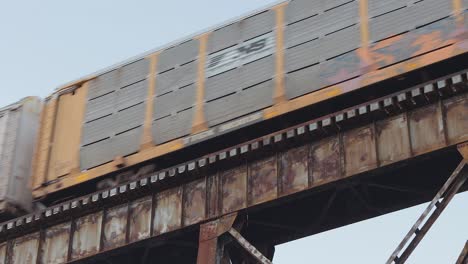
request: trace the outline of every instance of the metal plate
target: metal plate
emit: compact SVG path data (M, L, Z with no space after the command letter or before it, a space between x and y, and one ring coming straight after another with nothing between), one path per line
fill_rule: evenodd
M194 60L197 58L199 49L199 40L191 40L187 41L178 45L167 49L162 52L158 57L158 64L157 69L159 73L160 73Z
M393 163L407 158L411 156L411 152L409 138L408 121L406 115L402 114L376 123L377 145L379 161L381 166Z
M371 125L366 127L360 128L345 133L343 137L343 143L345 147L345 172L346 176L354 175L373 168L377 167L377 161L376 146L375 133Z
M137 152L139 149L143 130L142 127L137 127L139 128L132 129L121 134L117 135L111 139L112 152L110 154L112 159L118 156L126 156Z
M7 263L12 264L35 264L37 260L37 256L39 243L39 233L33 233L33 234L23 237L14 240L12 247L12 252Z
M384 1L378 0L368 0L368 16L371 18L398 9L406 6L408 1L406 0L388 0Z
M205 94L205 100L210 101L233 92L239 91L243 89L273 78L274 74L274 56L268 56L235 69L230 70L221 74L216 75L207 79L206 81Z
M287 74L285 79L286 81L286 88L285 86L286 94L286 98L290 99L312 92L317 90L321 88L321 82L319 77L320 69L320 65L315 65L310 67L306 68Z
M145 101L148 91L148 84L146 80L143 80L120 89L116 91L117 100L116 105L116 109L119 110L125 109Z
M217 216L219 213L220 204L219 185L219 179L218 175L214 174L207 177L207 217L209 218Z
M324 34L323 29L320 25L321 19L320 21L321 15L316 15L287 26L285 29L285 40L286 48L289 48L312 40L323 36ZM311 1L307 1L308 4Z
M466 94L460 96L449 99L444 102L445 114L446 118L447 136L450 144L460 143L468 140L468 97Z
M130 204L129 231L129 241L134 242L148 238L151 234L151 225L152 203L152 197L147 197L142 199L134 201Z
M281 186L280 191L281 195L286 195L290 194L304 190L308 188L309 176L308 164L309 148L308 146L292 149L283 154L280 159L280 164L279 175L281 179Z
M312 186L320 185L341 178L340 152L339 141L338 136L329 138L323 139L313 145L312 146L310 152L310 161L309 165L310 173L309 173Z
M205 104L205 115L209 126L213 126L264 108L272 105L273 101L273 81L268 81L238 93L234 94L209 102Z
M116 115L112 115L106 116L94 121L84 124L83 128L82 145L87 145L100 140L114 135L115 128L116 122Z
M126 242L127 225L128 205L126 204L124 205L112 208L106 211L104 223L103 244L103 249L106 250L112 249L121 246L123 246Z
M250 17L246 18L240 22L241 28L241 40L246 41L269 32L273 31L275 24L275 11L268 10Z
M117 112L116 117L116 122L113 128L113 134L118 134L133 128L143 125L145 116L145 103L141 103Z
M102 223L102 218L103 216L102 211L94 214L88 215L78 219L75 222L75 230L73 234L72 250L71 257L73 259L79 259L91 255L96 254L100 249L100 244L101 238L100 238Z
M237 168L220 173L222 197L222 213L228 213L236 211L246 207L247 203L247 168L244 166Z
M194 110L193 108L180 112L176 115L170 116L154 121L152 127L153 137L156 143L159 144L190 134L191 130Z
M85 122L89 122L97 119L104 116L111 114L115 112L117 96L115 91L96 98L94 98L88 101L86 107Z
M155 92L157 96L159 96L182 87L195 83L197 76L196 77L197 71L197 65L198 65L196 61L194 61L175 68L166 72L158 74L156 78L156 87Z
M206 181L204 178L185 185L184 192L184 208L183 225L186 226L194 224L200 222L206 218Z
M444 130L444 126L442 118L441 109L435 105L430 105L430 106L418 109L410 113L410 133L413 152L415 154L422 154L431 150L437 148L441 147L445 142L443 128Z
M46 229L45 233L45 238L42 244L41 263L44 264L59 264L67 262L68 254L69 238L70 240L71 223L70 222L62 224Z
M177 188L167 191L163 192L156 195L155 199L156 203L155 208L154 221L153 225L154 227L153 234L157 235L169 232L177 229L181 227L182 213L182 188Z
M251 164L249 167L249 182L248 197L249 205L254 205L275 199L278 194L278 188L277 184L278 180L278 176L277 161L276 156L272 156Z
M313 16L317 14L322 11L322 4L323 0L294 0L289 3L286 8L286 20L288 24Z
M161 96L156 97L154 101L154 109L153 118L157 119L168 115L177 113L177 112L191 107L195 104L196 94L196 89L195 85L191 85L181 89L177 89L176 91L165 94Z

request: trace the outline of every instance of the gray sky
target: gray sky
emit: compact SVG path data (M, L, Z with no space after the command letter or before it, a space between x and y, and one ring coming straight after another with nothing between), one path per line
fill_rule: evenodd
M6 105L28 95L46 96L60 85L149 50L276 1L270 0L206 0L192 1L186 0L158 1L87 0L73 1L56 0L28 1L17 0L13 1L0 0L0 106ZM406 233L423 210L423 205L313 236L277 247L274 263L281 264L298 263L302 264L317 263L357 263L368 264L383 263ZM466 206L468 202L468 194L465 193L457 196L410 259L409 263L454 263L468 237L468 212Z

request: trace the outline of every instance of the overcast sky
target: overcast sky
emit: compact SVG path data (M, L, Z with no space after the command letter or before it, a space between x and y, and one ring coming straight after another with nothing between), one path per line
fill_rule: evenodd
M43 97L49 94L58 86L144 52L264 6L275 1L261 0L200 0L196 1L182 0L161 1L83 0L78 1L50 0L12 1L0 0L0 106L6 105L28 95L37 95ZM424 208L423 205L313 236L276 247L275 263L279 264L340 263L355 263L368 264L383 263L407 232ZM454 263L468 237L468 209L468 195L465 193L457 196L415 252L409 263Z

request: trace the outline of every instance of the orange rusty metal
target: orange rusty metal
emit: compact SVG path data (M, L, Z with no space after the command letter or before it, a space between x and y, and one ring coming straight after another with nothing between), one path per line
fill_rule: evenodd
M281 195L286 195L298 192L307 189L309 184L308 161L308 146L303 146L289 150L281 155L280 162L279 174L281 185Z
M434 149L439 148L445 145L444 130L444 123L442 117L442 109L436 104L434 104L429 106L416 110L410 113L410 123L411 145L413 149L413 154L422 154L430 151Z
M112 249L126 244L127 217L128 215L128 205L124 204L110 209L106 211L103 226L103 242L102 240L103 249L106 250Z
M465 160L468 160L468 142L465 142L465 143L458 145L458 150L462 156Z
M34 233L14 240L13 242L11 254L8 257L9 261L6 263L15 264L32 264L36 263L38 255L39 237L39 233Z
M130 208L129 215L130 213L129 224L129 241L134 242L148 238L151 234L151 228L152 206L153 202L151 197L146 197L141 199L134 201L130 204Z
M222 213L224 214L236 211L246 207L247 205L247 168L244 166L232 169L219 174L221 178L222 204Z
M88 215L78 219L75 222L75 230L73 234L71 258L74 260L86 257L90 255L93 255L99 252L101 248L100 246L103 212L99 212L94 214Z
M401 114L394 117L386 119L376 123L377 145L378 155L380 163L382 166L393 163L400 160L408 158L411 156L410 140L409 139L408 120L406 114Z
M342 177L341 166L340 145L338 137L332 137L330 138L324 139L312 145L310 152L310 171L309 173L310 181L313 186L317 186L328 182L336 180Z
M173 189L157 194L155 200L155 211L153 227L153 234L157 235L172 231L180 228L182 223L182 188L178 187Z
M447 100L444 103L444 109L446 117L447 136L450 144L453 144L457 142L468 141L468 134L465 133L468 129L468 95L464 94Z
M249 166L249 181L248 196L249 204L254 205L275 199L278 193L277 181L278 183L277 168L277 161L276 156L272 156L254 163Z
M345 151L345 174L348 176L360 173L377 167L377 160L375 140L375 134L373 126L368 126L360 128L345 133L343 137L343 143Z
M184 186L184 212L183 225L185 226L194 224L203 220L206 218L206 179L204 178L197 181L192 182Z
M58 264L67 262L70 237L71 227L71 223L70 222L59 225L50 228L45 231L45 236L44 241L41 246L42 253L41 254L41 263L46 264Z

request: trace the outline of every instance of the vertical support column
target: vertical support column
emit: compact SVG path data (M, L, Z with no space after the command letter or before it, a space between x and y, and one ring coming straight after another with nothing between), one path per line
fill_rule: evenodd
M143 129L143 134L140 147L140 150L143 150L152 147L154 144L151 130L153 114L154 102L154 98L156 82L157 70L157 60L159 53L154 53L147 58L150 60L149 65L148 84L148 89L147 94L145 114L145 119Z
M286 101L285 92L285 85L284 60L284 42L285 20L285 7L288 3L282 3L272 8L275 12L276 18L276 39L275 72L275 88L273 96L274 102L276 104L282 103Z
M233 225L237 215L238 214L234 213L208 223L202 224L200 227L199 244L197 260L197 264L219 264L223 256L222 252L223 246L219 239L220 236L226 233L230 230Z
M198 36L199 44L198 67L197 71L197 75L196 94L195 111L193 120L192 125L192 134L198 133L204 131L208 129L205 118L204 111L205 86L205 69L206 61L207 53L206 55L208 37L210 33L206 33Z
M463 4L462 0L452 0L453 12L456 18L458 28L459 27L463 27L464 25L463 5Z
M370 53L369 47L370 41L369 24L368 9L368 0L360 0L359 3L360 28L361 46L360 50L358 48L358 53L361 59L361 71L364 73L370 71L370 67L372 66L372 59Z

